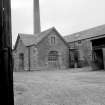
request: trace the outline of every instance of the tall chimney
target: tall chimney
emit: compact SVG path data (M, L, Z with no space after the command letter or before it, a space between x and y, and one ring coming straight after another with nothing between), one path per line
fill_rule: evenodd
M39 0L33 0L33 7L34 11L33 9L34 14L33 12L34 17L33 15L34 20L33 18L34 24L34 34L40 33L41 31L40 27L41 29L40 24L40 13L39 4Z

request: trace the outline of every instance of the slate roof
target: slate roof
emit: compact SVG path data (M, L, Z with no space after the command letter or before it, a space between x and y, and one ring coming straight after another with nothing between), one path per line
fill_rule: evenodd
M50 32L54 30L54 31L58 33L59 37L61 37L61 39L65 42L65 45L66 43L68 47L68 45L63 37L62 37L61 36L55 28L56 27L53 27L40 33L35 35L31 34L21 34L23 33L18 34L18 36L13 50L15 50L18 43L19 38L21 41L22 39L23 44L27 47L32 45L36 45L40 42L48 35L49 35Z
M31 34L20 34L22 33L18 34L20 38L25 46L30 46L34 44L37 45L44 37L50 33L50 31L51 31L56 28L53 28L55 27L51 28L40 33L35 35Z
M79 32L75 33L70 35L64 36L64 39L68 42L73 42L79 40L85 39L98 36L103 35L105 34L105 24L103 25L102 25L92 28Z

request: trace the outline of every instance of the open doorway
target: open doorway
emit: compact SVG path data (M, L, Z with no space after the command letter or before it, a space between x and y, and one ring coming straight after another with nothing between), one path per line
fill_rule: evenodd
M104 65L103 56L103 50L101 49L96 49L98 50L94 50L93 53L93 60L98 69L104 69Z
M93 61L95 64L97 68L98 66L98 69L104 69L104 53L103 48L105 48L105 37L101 37L103 38L99 38L92 40L93 54Z

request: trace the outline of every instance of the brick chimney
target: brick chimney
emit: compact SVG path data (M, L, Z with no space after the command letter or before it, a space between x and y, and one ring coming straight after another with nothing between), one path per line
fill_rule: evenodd
M33 0L33 18L34 30L34 34L40 33L41 32L40 19L40 11L39 4L39 0Z

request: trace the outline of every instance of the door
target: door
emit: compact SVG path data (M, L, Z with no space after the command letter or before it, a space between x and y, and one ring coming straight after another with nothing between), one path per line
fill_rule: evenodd
M22 53L20 54L19 55L19 71L23 71L24 69L24 54Z

